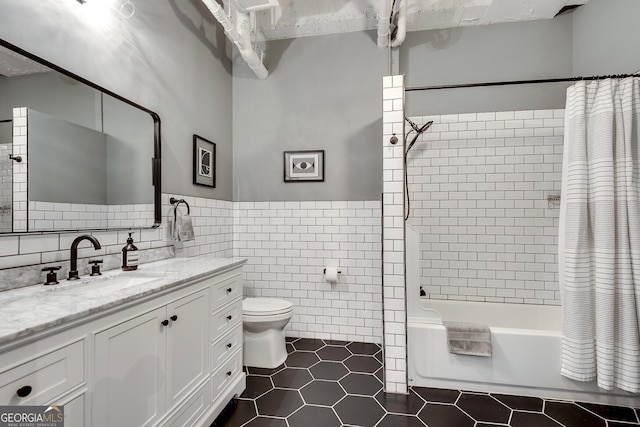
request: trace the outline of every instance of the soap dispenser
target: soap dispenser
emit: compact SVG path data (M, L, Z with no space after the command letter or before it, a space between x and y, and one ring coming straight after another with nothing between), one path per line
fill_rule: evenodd
M123 257L122 270L127 271L136 270L138 266L139 260L139 254L138 249L133 243L132 233L129 233L129 237L127 239L127 245L122 249Z

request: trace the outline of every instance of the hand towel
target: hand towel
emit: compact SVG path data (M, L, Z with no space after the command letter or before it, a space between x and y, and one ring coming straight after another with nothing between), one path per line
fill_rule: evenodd
M488 326L468 323L454 322L442 322L446 328L448 344L450 353L456 354L491 357L492 353L492 346L490 330Z
M177 241L187 241L194 240L194 232L193 228L192 219L188 213L183 215L178 212L176 206L174 213L174 219L173 223L172 238Z

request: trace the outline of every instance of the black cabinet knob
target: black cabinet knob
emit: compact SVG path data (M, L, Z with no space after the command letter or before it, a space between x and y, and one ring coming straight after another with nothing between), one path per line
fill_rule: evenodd
M226 291L227 293L231 293L233 289L231 288L227 288Z
M229 376L233 375L232 374L232 371L227 371L226 375Z
M231 348L232 347L232 343L228 343L227 346L227 348Z
M20 398L26 397L31 393L32 389L32 387L27 385L28 386L24 386L18 389L16 393Z
M227 320L231 320L232 318L231 314L230 316L229 314L227 317Z
M174 316L173 314L170 318L172 321L176 321L178 318L178 316L174 314Z
M164 320L160 323L164 326L168 326L169 322L170 321L166 319Z

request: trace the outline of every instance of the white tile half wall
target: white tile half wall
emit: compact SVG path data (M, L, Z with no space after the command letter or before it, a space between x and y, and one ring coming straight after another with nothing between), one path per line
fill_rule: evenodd
M245 296L275 297L290 300L294 305L294 316L285 331L286 335L313 338L323 338L380 343L382 336L382 297L380 264L381 254L381 214L379 201L306 201L302 202L238 202L235 207L234 242L234 256L245 257L248 261L245 267ZM338 266L342 273L337 284L330 284L324 279L323 270L327 266Z
M163 220L162 218L164 239L175 246L177 257L189 257L203 255L214 257L231 257L233 253L233 224L234 202L173 194L163 194L162 203ZM194 240L183 242L173 240L171 235L175 206L170 204L171 197L183 200L190 206L188 210L184 203L180 203L177 207L179 214L186 214L189 209L194 230Z
M68 274L70 246L74 238L83 234L93 234L100 242L103 248L97 252L86 242L78 249L79 259L78 264L81 275L88 274L87 260L92 259L104 259L103 270L119 268L121 260L121 249L126 244L127 230L107 230L105 231L20 234L0 235L0 291L44 282L46 274L40 270L46 266L62 266L57 276L63 278ZM173 208L169 203L170 196L181 197L177 195L162 194L163 221L161 228L156 229L131 227L135 244L142 252L141 256L144 262L175 256L184 257L203 255L214 257L232 257L233 237L233 202L185 196L185 200L189 203L196 237L192 242L175 242L170 237L169 216L173 214ZM122 221L127 222L129 217L136 221L140 218L135 208L129 216L126 212L118 212L123 216ZM180 210L186 212L182 204Z
M382 143L383 157L383 266L384 348L384 369L385 391L393 393L407 393L407 345L406 326L407 314L406 310L404 236L404 191L403 168L404 94L404 76L385 76L383 80L383 139ZM391 142L394 135L397 139L395 144Z

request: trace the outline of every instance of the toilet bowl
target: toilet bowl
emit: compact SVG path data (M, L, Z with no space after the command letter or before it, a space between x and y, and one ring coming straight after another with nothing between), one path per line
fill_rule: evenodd
M281 365L287 357L284 329L289 322L293 314L293 305L290 301L272 298L245 298L243 302L243 349L245 366L273 369Z

